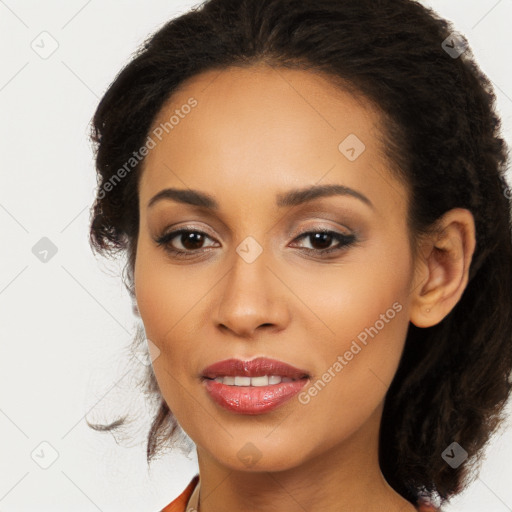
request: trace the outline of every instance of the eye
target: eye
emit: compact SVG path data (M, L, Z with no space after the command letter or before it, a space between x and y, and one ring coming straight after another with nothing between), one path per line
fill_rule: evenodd
M213 240L207 234L201 231L194 229L181 228L167 233L157 238L156 241L159 246L163 246L166 251L176 256L182 256L187 257L192 255L199 250L204 248L204 243L207 238ZM175 238L181 247L176 247L173 243Z
M332 230L318 229L320 230L307 231L298 236L295 240L300 240L304 239L310 242L311 248L305 247L302 248L304 251L317 254L321 256L341 251L356 243L356 236L353 234L346 235ZM332 245L333 241L337 243L333 247Z

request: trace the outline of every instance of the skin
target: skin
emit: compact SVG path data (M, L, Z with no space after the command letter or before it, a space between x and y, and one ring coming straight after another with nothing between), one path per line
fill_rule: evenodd
M139 184L140 227L134 276L137 304L148 337L160 350L152 364L162 395L182 427L196 444L201 482L200 512L217 512L223 510L258 511L414 511L414 507L386 483L378 464L378 435L385 395L396 371L410 322L424 328L440 322L459 300L467 283L468 271L475 244L474 223L469 210L453 209L440 220L438 233L421 239L417 256L413 257L406 222L408 188L393 176L381 150L379 113L368 102L349 95L321 76L306 71L277 69L259 65L204 73L189 80L170 99L154 121L153 128L164 122L192 96L198 104L147 154ZM265 355L306 370L311 377L307 390L349 350L353 341L398 302L401 308L361 349L307 404L295 397L273 411L251 416L226 411L212 401L200 380L201 371L211 363L232 357L247 359ZM374 206L348 194L323 197L292 207L276 207L275 196L291 189L326 184L345 185L365 195ZM151 197L167 187L198 189L213 196L220 206L217 211L164 199L148 207ZM168 244L194 254L188 258L174 257L154 241L161 235L184 226L207 233L201 241L185 246L179 234ZM356 236L356 243L322 258L321 249L339 246L335 237L323 244L300 234L324 228ZM365 144L365 150L352 162L337 147L351 133ZM261 254L249 264L235 250L250 235L262 248ZM259 460L250 465L238 453L243 448ZM318 254L305 252L316 247Z

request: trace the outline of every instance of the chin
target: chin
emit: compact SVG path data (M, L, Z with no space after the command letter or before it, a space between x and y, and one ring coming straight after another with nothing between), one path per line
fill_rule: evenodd
M258 472L263 472L284 471L300 465L303 461L305 456L304 446L294 445L287 446L267 438L261 441L233 440L231 446L223 445L230 450L223 449L221 453L214 449L210 453L220 464L235 471Z

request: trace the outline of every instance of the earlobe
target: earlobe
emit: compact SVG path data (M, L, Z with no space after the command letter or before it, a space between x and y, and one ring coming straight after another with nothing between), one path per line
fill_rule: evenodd
M410 321L418 327L431 327L444 319L457 303L462 295L467 285L470 265L476 244L474 218L468 209L457 208L449 211L442 216L437 223L438 228L436 232L422 242L422 255L416 263L416 274L418 278L414 284L411 293Z

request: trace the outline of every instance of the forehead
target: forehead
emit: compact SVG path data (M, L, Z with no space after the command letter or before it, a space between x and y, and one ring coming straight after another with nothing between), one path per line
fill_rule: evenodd
M390 175L383 155L381 119L377 110L361 97L355 97L337 86L325 76L302 70L294 70L259 65L246 68L230 68L205 72L188 80L171 97L156 116L149 133L156 143L145 159L140 185L141 202L147 202L153 194L166 187L204 189L217 196L243 197L244 201L257 197L261 200L268 196L273 201L276 192L291 188L322 183L337 183L358 189L367 196L382 196L383 187L392 187L400 197L403 191Z

